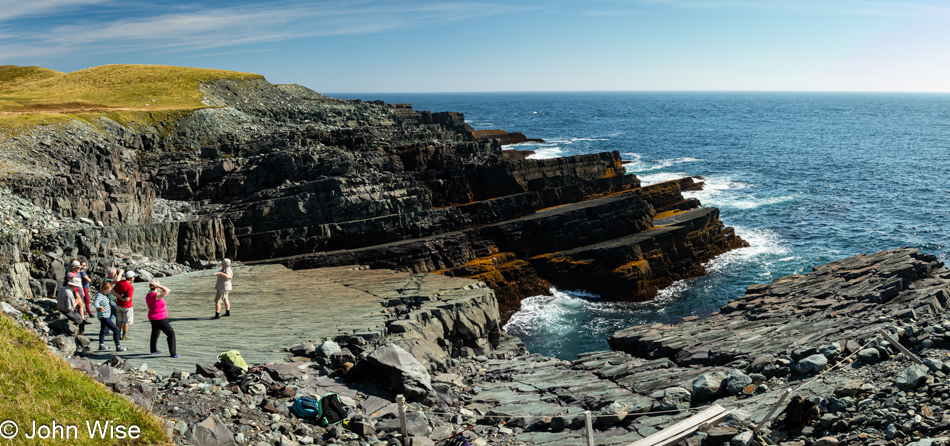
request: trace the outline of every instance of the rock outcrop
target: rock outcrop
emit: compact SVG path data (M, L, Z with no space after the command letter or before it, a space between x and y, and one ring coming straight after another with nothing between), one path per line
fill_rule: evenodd
M682 366L698 365L713 366L789 352L796 361L818 353L815 346L836 343L843 349L854 350L862 339L869 339L880 329L901 320L942 313L950 306L950 273L935 256L904 248L853 257L817 267L810 274L781 277L769 284L750 286L745 295L730 302L708 318L689 320L673 325L658 324L633 327L615 333L608 341L611 348L645 358L667 358Z
M93 125L77 121L58 127L45 127L5 144L22 148L20 164L31 168L5 179L12 194L78 224L72 227L39 231L33 222L13 264L29 265L33 282L23 277L7 280L13 295L22 296L23 282L39 293L48 287L37 281L58 278L70 257L88 259L97 273L115 262L115 252L132 252L154 259L197 267L225 256L241 261L279 263L298 269L359 264L418 273L433 272L482 280L497 291L504 319L518 309L522 297L548 293L551 285L590 290L612 299L647 300L676 280L705 273L701 264L718 254L746 244L718 219L718 211L682 197L681 191L702 187L690 178L642 188L634 175L627 175L617 152L532 160L501 148L505 144L530 141L519 133L473 130L459 113L416 111L406 104L336 100L297 86L276 86L261 80L220 80L201 85L208 102L220 108L152 115L143 121L118 123L102 117Z

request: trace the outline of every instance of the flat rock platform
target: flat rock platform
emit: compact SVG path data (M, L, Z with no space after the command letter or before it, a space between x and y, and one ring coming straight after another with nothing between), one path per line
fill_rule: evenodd
M441 302L455 298L491 293L477 281L427 274L398 273L390 270L373 270L358 266L326 268L295 271L279 265L234 266L233 289L230 294L232 316L214 320L215 270L195 272L157 279L171 290L167 302L170 322L177 335L178 359L169 358L166 337L160 333L157 348L165 354L151 355L149 347L150 326L145 301L148 283L136 282L133 303L136 315L129 334L134 338L121 344L130 350L117 354L139 368L143 363L160 374L175 370L194 372L196 363L213 364L221 352L237 348L249 364L282 362L291 355L284 350L300 342L321 340L347 334L356 334L366 337L383 337L387 324L397 318L395 309L406 299ZM118 353L94 351L98 341L98 321L87 329L97 363ZM106 345L113 349L111 338L107 337Z

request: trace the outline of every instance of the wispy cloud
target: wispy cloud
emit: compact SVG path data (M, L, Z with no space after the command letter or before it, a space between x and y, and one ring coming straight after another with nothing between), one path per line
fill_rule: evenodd
M767 1L757 0L615 0L610 3L619 3L643 6L663 6L688 9L701 9L708 10L723 9L768 10L791 13L853 15L870 15L900 17L939 18L950 18L950 8L945 2L941 2L932 4L924 2L877 1L869 0L838 0L834 1L820 0L771 0Z
M13 0L0 0L0 22L14 19L36 17L59 15L67 14L81 8L96 5L101 5L109 2L112 0L33 0L29 1Z
M435 26L512 11L510 7L484 3L332 2L292 1L256 4L224 8L191 8L174 12L141 14L142 10L134 10L139 16L119 17L109 14L107 19L94 15L88 15L71 23L50 27L33 33L17 27L14 19L52 14L54 9L72 5L76 8L98 4L106 4L106 0L74 0L58 1L46 0L33 8L22 8L16 13L2 13L0 19L0 59L29 56L66 54L81 50L117 53L143 50L173 52L202 50L324 36L368 34L426 26Z

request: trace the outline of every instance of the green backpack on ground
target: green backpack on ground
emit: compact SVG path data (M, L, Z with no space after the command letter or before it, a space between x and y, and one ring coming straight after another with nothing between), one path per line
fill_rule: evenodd
M228 363L236 367L241 369L243 373L247 373L249 366L243 358L238 350L231 350L220 354L217 359L222 362Z
M328 393L318 400L308 397L297 397L291 406L290 411L298 417L314 422L319 425L324 427L334 425L343 422L348 416L348 411L337 393Z

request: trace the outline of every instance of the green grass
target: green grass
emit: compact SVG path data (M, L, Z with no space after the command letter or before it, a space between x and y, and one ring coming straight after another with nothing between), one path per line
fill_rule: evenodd
M0 444L65 444L90 445L113 444L170 444L159 419L82 373L71 368L66 361L48 351L44 343L34 334L16 324L5 315L0 317L0 422L11 420L19 425L19 433L13 441L0 439ZM86 425L87 419L91 422L111 420L118 424L139 426L142 435L136 440L105 440L89 437ZM38 426L51 424L54 420L59 425L75 425L79 437L66 440L58 438L54 440L26 439L25 435L31 433L33 420Z
M40 80L47 78L63 75L64 73L40 67L33 66L23 67L12 65L4 65L0 67L0 84L7 85L13 85Z
M133 111L174 110L191 110L208 107L201 102L202 94L199 90L200 83L220 79L263 79L262 75L232 71L157 65L107 65L66 73L62 73L39 67L22 67L7 65L0 67L0 126L8 127L23 123L28 126L42 124L42 120L34 115L47 115L53 123L62 121L64 117L74 118L85 114L122 113Z

